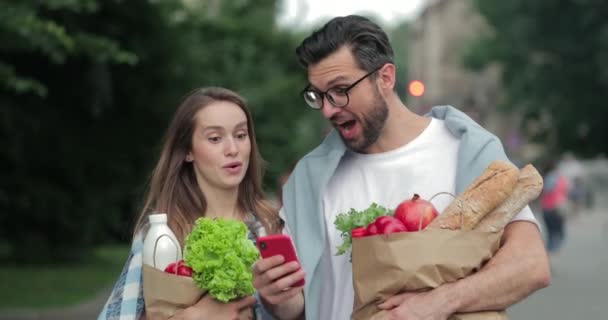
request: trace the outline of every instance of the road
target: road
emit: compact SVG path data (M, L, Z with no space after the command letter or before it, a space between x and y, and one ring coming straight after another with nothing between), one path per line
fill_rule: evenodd
M561 251L556 254L551 255L552 273L552 282L551 286L534 294L527 299L509 309L508 315L511 320L545 320L578 319L593 320L608 319L608 206L604 204L599 207L583 213L579 216L569 219L567 226L567 237Z

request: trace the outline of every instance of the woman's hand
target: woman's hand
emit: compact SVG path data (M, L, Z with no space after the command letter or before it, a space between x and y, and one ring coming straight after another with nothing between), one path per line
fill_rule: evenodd
M303 287L293 287L297 282L305 278L305 273L297 262L293 261L285 264L282 256L279 255L257 261L253 268L254 280L254 285L262 299L262 301L278 319L295 319L302 316L304 312L304 306Z
M254 297L250 296L234 301L227 303L220 302L214 299L209 295L205 295L194 305L179 311L170 319L175 320L206 320L210 319L227 320L239 320L239 313L242 309L252 307L256 301Z

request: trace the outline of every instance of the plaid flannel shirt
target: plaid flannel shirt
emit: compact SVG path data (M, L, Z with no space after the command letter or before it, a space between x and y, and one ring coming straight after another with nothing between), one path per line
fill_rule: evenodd
M142 275L143 261L142 257L143 247L143 233L139 232L134 238L132 243L131 250L125 265L107 301L98 317L98 320L138 320L145 312L145 307L143 291L143 280ZM258 236L265 235L265 231L260 222L251 215L245 222L249 228L248 238L255 242ZM259 303L254 306L256 319L260 319L269 317Z

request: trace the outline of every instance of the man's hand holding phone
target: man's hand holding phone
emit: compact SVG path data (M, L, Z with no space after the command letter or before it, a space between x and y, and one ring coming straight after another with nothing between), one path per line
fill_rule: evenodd
M271 235L273 236L261 237L256 242L262 256L261 260L257 261L253 267L254 281L254 286L257 290L263 301L271 310L274 314L280 318L295 318L303 314L304 302L303 297L303 293L305 273L298 261L290 238L285 235Z

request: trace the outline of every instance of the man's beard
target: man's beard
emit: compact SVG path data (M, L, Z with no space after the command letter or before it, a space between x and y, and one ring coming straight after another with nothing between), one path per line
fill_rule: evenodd
M372 145L377 141L383 129L389 114L387 103L377 90L375 90L374 105L372 110L367 113L362 115L362 118L358 119L361 126L362 132L360 139L346 140L342 137L342 139L347 147L356 152L363 153Z

